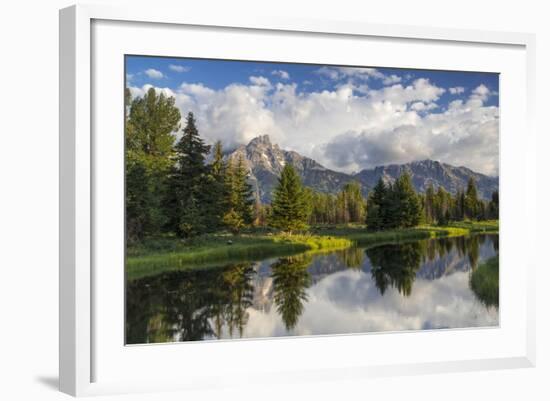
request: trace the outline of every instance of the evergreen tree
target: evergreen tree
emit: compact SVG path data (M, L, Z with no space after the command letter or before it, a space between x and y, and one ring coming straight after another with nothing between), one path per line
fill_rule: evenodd
M465 196L465 215L467 218L474 219L479 217L479 201L478 197L477 190L473 177L470 177L468 181L467 188Z
M151 235L159 232L166 220L166 216L162 207L162 201L166 188L166 178L172 163L174 133L179 129L181 116L173 97L166 97L162 94L158 94L151 87L143 97L137 97L132 100L130 91L126 88L125 93L126 118L125 125L125 141L126 153L125 157L126 195L126 218L127 240L132 241L140 240L146 235Z
M241 215L243 220L246 225L252 224L253 218L253 207L254 201L252 188L248 181L248 172L244 161L244 157L240 155L237 161L237 163L233 178L234 178L234 189L237 193L237 203L235 206L236 211Z
M270 205L266 205L262 204L260 200L256 199L254 203L254 218L253 225L259 227L265 227L268 222L270 214Z
M207 220L205 216L208 211L207 203L208 193L208 169L205 163L205 158L209 151L211 146L205 145L198 132L194 115L189 113L186 120L186 124L182 136L175 146L176 156L176 162L170 177L169 185L170 189L167 200L167 206L169 214L168 228L181 237L189 237L205 232Z
M366 219L367 229L373 231L384 229L386 225L386 217L388 194L389 190L381 177L377 183L369 195L367 203L367 209L368 211Z
M440 186L437 191L435 198L435 218L438 224L441 225L447 224L450 218L450 206L449 202L450 198L450 194L442 187Z
M393 215L392 218L394 222L391 226L393 227L413 227L419 224L421 216L421 207L419 199L412 184L411 176L406 172L398 178L393 186L392 206L390 210Z
M418 223L419 225L426 224L427 224L425 207L426 203L425 194L419 193L417 195L420 207L419 219Z
M341 196L343 197L344 201L345 211L343 214L346 219L342 223L352 222L357 223L365 221L366 205L361 192L361 186L357 181L352 181L345 184L341 192Z
M342 191L337 194L336 198L337 206L337 221L343 223L347 223L350 221L349 204L349 200L344 191Z
M465 216L465 194L462 188L458 190L455 197L454 206L455 206L454 210L454 219L458 221L460 221L464 220Z
M126 215L126 230L127 240L130 242L140 241L146 233L154 231L153 216L152 216L154 200L152 198L153 194L150 189L150 180L145 165L141 160L127 156L125 169L126 191L125 207Z
M254 200L251 186L248 182L248 173L245 165L243 156L240 154L236 165L233 161L229 161L226 172L225 183L227 194L227 209L222 221L235 233L239 232L245 226L252 224L253 220L253 206Z
M310 201L307 193L303 187L300 178L295 170L290 164L286 164L283 169L276 188L274 192L274 196L272 204L272 212L270 224L274 227L290 232L307 228L307 223L310 212Z
M431 181L426 191L424 203L425 221L428 224L432 224L435 219L434 209L435 195L435 191Z
M213 160L209 167L207 178L208 182L205 189L207 196L205 200L205 207L206 211L205 218L205 224L208 231L212 231L218 229L222 226L224 216L228 211L229 206L228 201L229 192L226 183L227 165L223 158L223 151L221 141L217 141L214 145L212 150L213 156Z
M129 104L128 117L126 127L126 147L128 151L137 152L142 154L148 156L148 163L151 169L165 171L172 165L171 158L173 153L172 149L175 138L173 134L179 129L181 116L179 110L175 105L175 98L171 97L166 97L163 93L157 94L154 88L150 88L143 97L137 97ZM127 97L125 101L129 101Z
M357 181L352 181L345 184L341 191L335 195L326 193L316 192L307 188L311 202L310 224L332 224L355 223L361 223L365 221L367 210L367 203L362 195L361 186Z
M498 219L499 217L499 192L495 190L492 194L491 199L488 206L488 217L491 219Z

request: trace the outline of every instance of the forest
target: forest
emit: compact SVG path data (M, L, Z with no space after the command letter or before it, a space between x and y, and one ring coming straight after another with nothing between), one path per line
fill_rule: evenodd
M369 232L412 228L421 225L445 226L453 222L497 220L499 207L498 192L494 192L490 201L479 199L474 179L470 178L467 187L451 194L442 187L429 186L424 193L416 193L409 174L405 173L392 183L380 179L365 200L359 182L349 182L336 194L321 193L304 186L296 170L289 164L285 165L274 192L271 204L263 204L258 201L249 182L246 162L241 156L236 160L226 159L221 141L209 146L202 138L193 113L187 114L182 128L182 117L174 99L150 88L144 96L132 98L127 88L125 94L126 106L125 129L126 163L126 231L128 244L138 244L149 238L168 235L183 239L196 238L202 235L225 231L234 235L246 231L268 229L289 234L308 232L311 228L354 224ZM181 130L178 140L175 134Z

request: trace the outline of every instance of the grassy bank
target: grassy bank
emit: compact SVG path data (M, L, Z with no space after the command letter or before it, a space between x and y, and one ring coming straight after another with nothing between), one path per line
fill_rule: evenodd
M392 230L376 232L370 232L366 231L366 226L362 225L351 225L331 227L316 227L313 232L318 235L330 235L348 238L360 245L364 245L388 243L432 238L464 236L474 233L498 233L498 229L499 225L498 221L471 222L466 221L464 222L454 222L444 226L421 225L413 228Z
M450 228L466 229L471 233L498 233L499 227L499 220L489 220L487 221L473 221L453 222L449 223L447 227Z
M367 232L365 225L352 225L325 227L312 227L312 234L298 235L273 234L262 231L239 235L221 234L202 236L191 241L183 241L175 237L165 237L148 240L141 244L129 246L127 251L126 270L128 279L134 279L166 271L202 268L221 264L264 259L271 257L286 256L304 252L320 252L346 248L355 244L366 246L441 237L460 236L481 232L498 232L498 222L463 222L445 226L420 226L415 228L374 232Z
M470 287L483 304L487 306L494 306L498 307L499 303L499 259L497 255L477 267L472 274L470 280Z
M343 249L351 246L353 242L346 238L330 236L304 235L256 235L252 234L235 236L221 234L201 237L193 243L185 243L175 238L169 238L157 239L138 246L129 248L126 263L126 270L128 279L134 279L170 270L180 270L205 267L217 265L221 262L227 263L262 259L269 257L285 256L309 251L313 252L327 250Z

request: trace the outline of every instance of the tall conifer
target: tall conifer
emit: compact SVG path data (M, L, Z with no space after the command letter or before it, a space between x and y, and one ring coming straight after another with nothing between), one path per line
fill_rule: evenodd
M478 218L479 210L479 202L478 198L477 189L473 177L470 177L468 181L465 197L465 216L471 219L475 219Z
M144 236L158 233L166 221L166 215L162 203L166 188L166 178L172 164L174 133L180 128L180 111L175 105L175 99L158 93L151 87L143 97L132 98L129 89L125 90L125 109L126 113L125 134L126 158L125 162L126 192L126 220L127 240L132 241L141 240Z
M189 113L186 120L186 124L182 136L175 146L176 158L174 167L169 182L169 193L167 205L170 218L168 224L169 228L175 232L178 236L187 237L199 234L206 230L206 217L207 209L205 200L208 196L207 181L208 168L205 164L205 158L211 148L200 138L193 113Z
M383 229L386 224L386 217L388 194L388 189L382 178L379 178L377 183L369 195L367 203L367 211L368 211L366 219L367 229L371 231L375 231Z
M310 212L310 201L307 193L302 185L301 180L296 171L290 164L286 164L283 169L274 193L274 198L272 204L272 212L270 224L274 227L290 232L307 228L307 223Z

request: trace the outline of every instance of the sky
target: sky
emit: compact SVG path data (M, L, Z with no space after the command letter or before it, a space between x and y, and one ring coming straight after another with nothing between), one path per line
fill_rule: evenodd
M151 86L174 98L183 117L191 111L195 114L200 134L208 144L220 139L227 150L246 144L255 137L266 134L283 149L293 150L312 158L328 168L349 173L376 166L430 159L468 168L489 175L498 175L499 157L499 77L494 73L403 69L366 66L346 66L135 56L126 56L126 84L134 97L142 96Z

